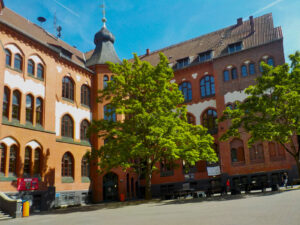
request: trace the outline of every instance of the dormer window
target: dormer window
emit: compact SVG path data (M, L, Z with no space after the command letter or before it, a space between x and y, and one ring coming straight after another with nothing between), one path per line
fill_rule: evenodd
M187 64L188 66L190 61L188 56L187 58L181 59L177 61L177 69L179 69L187 66Z
M228 45L228 53L232 53L240 51L242 48L242 42L237 42L239 43L236 43Z
M204 62L210 60L212 57L212 51L209 51L201 53L199 55L199 62Z

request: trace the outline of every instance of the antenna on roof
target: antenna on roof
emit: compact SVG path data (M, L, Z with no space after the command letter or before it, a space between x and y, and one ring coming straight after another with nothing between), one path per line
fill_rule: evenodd
M102 17L103 27L107 28L106 27L106 22L107 20L105 16L106 13L105 8L105 4L104 0L103 0L103 4L100 6L102 9L103 19Z
M62 27L60 26L58 26L56 30L57 30L58 33L57 36L59 39L61 36Z
M57 35L55 35L59 38L62 36L61 31L62 31L62 27L61 26L57 26L57 20L56 11L54 14L53 27L55 32L57 32Z
M40 26L42 26L45 21L46 23L46 18L42 17L38 17L37 19L40 23Z

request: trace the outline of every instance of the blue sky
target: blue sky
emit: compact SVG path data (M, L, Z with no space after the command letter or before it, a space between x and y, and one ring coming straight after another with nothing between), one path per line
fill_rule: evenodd
M106 7L107 27L116 36L115 48L120 58L131 58L133 51L139 54L144 54L146 49L155 50L177 43L235 24L237 18L242 17L246 19L251 15L255 17L272 12L275 26L282 26L284 38L284 46L286 58L290 54L300 49L300 0L189 0L105 0ZM53 28L54 14L56 14L57 20L57 24L62 26L62 39L71 45L75 46L80 50L85 52L94 49L94 45L93 41L94 35L101 27L102 12L100 6L103 0L25 0L8 0L4 0L6 6L33 22L38 24L37 17L42 16L48 20L42 26L51 33L55 33Z

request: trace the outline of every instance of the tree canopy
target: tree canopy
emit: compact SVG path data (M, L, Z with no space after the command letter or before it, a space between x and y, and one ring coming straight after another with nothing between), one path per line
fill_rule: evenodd
M125 170L131 168L139 173L143 170L146 181L146 198L151 198L151 178L158 162L163 161L174 163L179 160L184 160L192 166L199 160L206 160L212 162L217 160L216 155L212 147L213 143L213 137L207 133L207 129L199 125L195 126L187 123L186 114L186 107L181 104L185 101L176 83L170 83L170 80L174 77L173 70L169 67L167 58L162 54L160 54L160 61L156 66L152 66L150 63L142 61L134 54L134 63L124 60L122 64L118 64L108 63L110 71L115 75L113 81L108 82L107 86L103 90L99 90L98 101L101 102L108 101L106 113L106 119L102 119L97 121L93 121L90 128L90 132L95 133L107 141L100 149L96 151L96 155L100 158L100 166L101 170L108 170L115 167L121 167ZM114 120L115 113L123 118L120 120Z
M281 144L288 153L293 156L297 164L300 175L299 150L299 146L296 142L300 135L300 52L296 52L294 55L290 55L291 65L286 63L275 67L262 63L263 72L262 76L258 77L256 85L250 86L244 92L249 95L243 103L237 104L237 108L232 110L227 108L219 121L231 120L231 126L221 138L221 140L226 140L231 137L240 135L241 128L250 134L249 144L259 141L273 141Z

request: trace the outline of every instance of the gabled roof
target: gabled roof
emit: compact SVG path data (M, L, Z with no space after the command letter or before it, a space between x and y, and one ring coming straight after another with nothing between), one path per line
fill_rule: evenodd
M242 41L243 49L248 49L257 46L265 44L282 38L282 34L281 27L274 28L272 15L271 13L253 19L254 29L256 31L252 32L251 29L250 20L244 21L241 25L236 24L214 32L200 36L196 38L167 47L153 52L148 55L144 55L140 56L141 59L149 62L155 66L159 61L159 51L165 54L173 65L179 60L190 56L191 63L196 63L199 54L208 51L213 51L213 57L216 58L229 54L227 48L229 44L237 43Z

